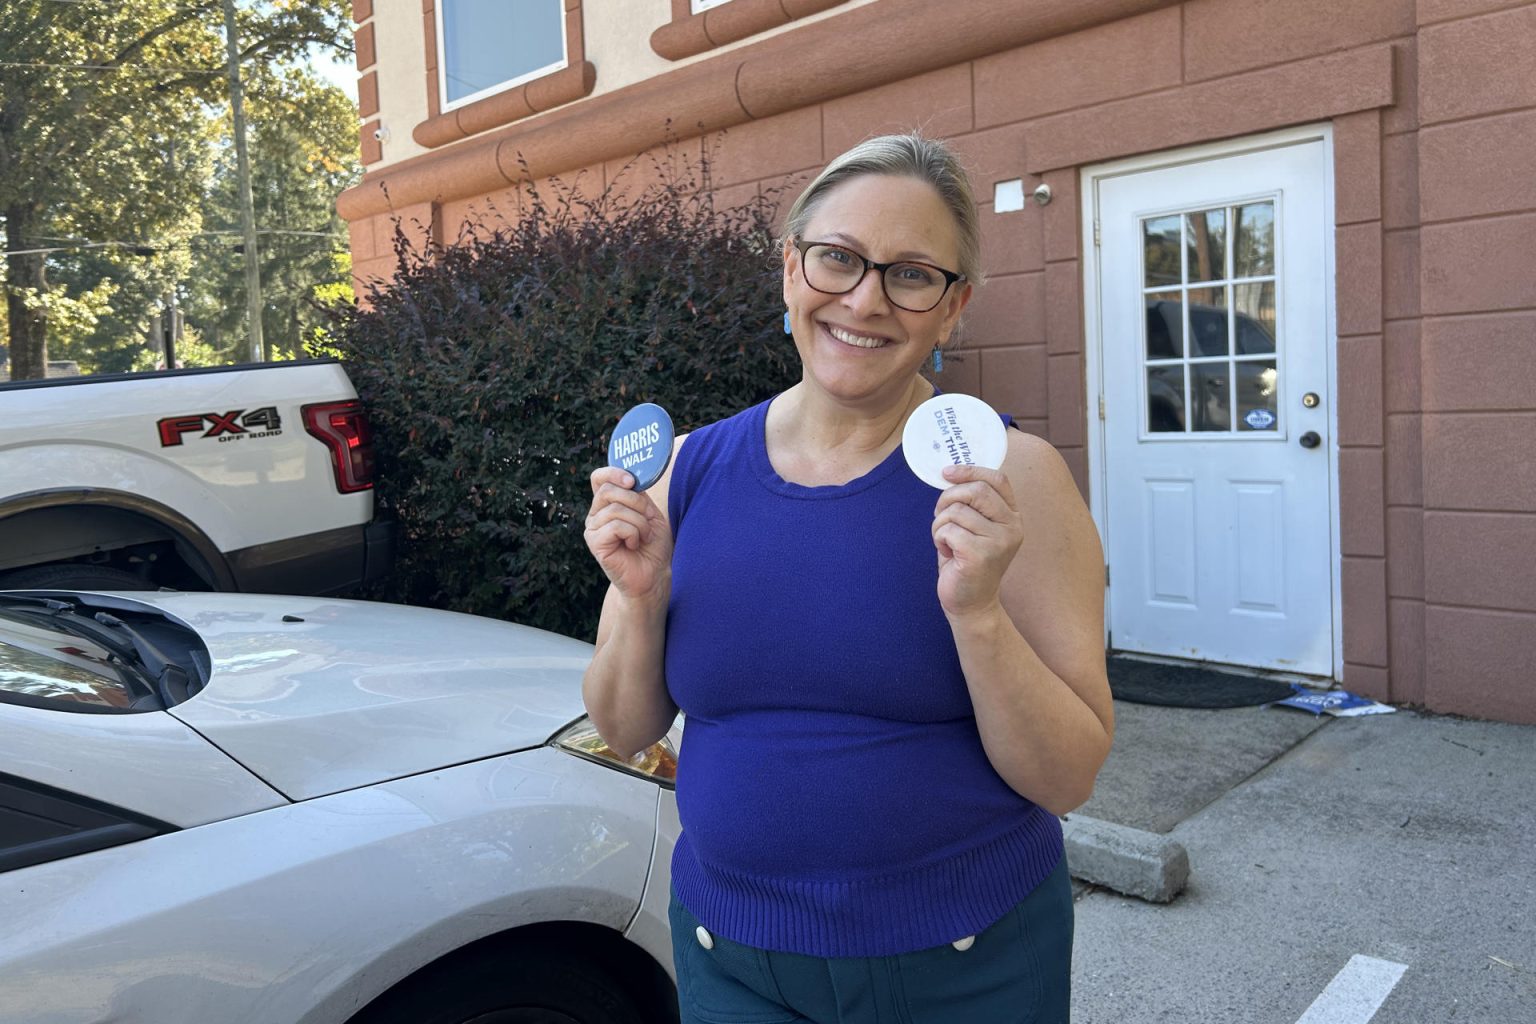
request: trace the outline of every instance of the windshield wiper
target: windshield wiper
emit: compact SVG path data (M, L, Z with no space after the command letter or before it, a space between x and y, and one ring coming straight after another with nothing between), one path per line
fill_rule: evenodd
M93 616L96 621L112 629L119 630L128 637L136 652L139 663L144 669L147 676L152 673L156 690L167 708L185 701L190 697L187 673L168 656L141 631L110 613L98 611Z
M189 698L186 672L172 661L141 632L115 616L105 612L97 612L91 617L81 614L71 602L56 599L15 596L3 598L12 614L44 616L67 624L74 631L105 649L113 663L160 701L163 710Z

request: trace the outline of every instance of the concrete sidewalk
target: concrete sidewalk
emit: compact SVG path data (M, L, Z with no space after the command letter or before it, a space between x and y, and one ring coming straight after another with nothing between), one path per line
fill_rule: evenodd
M1293 709L1250 707L1217 710L1164 707L1117 701L1115 745L1097 781L1093 798L1064 821L1069 861L1079 888L1090 883L1160 903L1175 898L1185 884L1189 869L1186 853L1177 841L1165 837L1175 826L1273 762L1326 723L1330 719Z
M1076 1021L1290 1024L1299 1020L1383 1024L1458 1021L1536 1024L1536 728L1403 712L1337 720L1284 708L1178 709L1117 703L1117 743L1092 801L1077 815L1133 829L1188 850L1188 889L1164 906L1122 896L1106 888L1080 888L1074 977ZM1336 1012L1323 1005L1343 992L1358 1000L1354 1008Z
M1116 733L1111 755L1099 776L1093 798L1079 810L1086 816L1163 835L1282 756L1333 719L1294 709L1256 706L1217 710L1167 707L1115 701Z

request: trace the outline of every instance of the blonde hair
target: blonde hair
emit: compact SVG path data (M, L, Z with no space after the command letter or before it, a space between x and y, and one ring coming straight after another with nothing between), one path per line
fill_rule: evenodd
M791 207L786 222L786 240L801 237L816 208L830 191L847 180L867 174L909 177L926 182L936 190L949 212L956 228L959 247L959 270L969 282L978 285L982 282L979 219L972 189L966 173L951 149L942 142L911 133L876 137L866 140L832 160L799 196Z

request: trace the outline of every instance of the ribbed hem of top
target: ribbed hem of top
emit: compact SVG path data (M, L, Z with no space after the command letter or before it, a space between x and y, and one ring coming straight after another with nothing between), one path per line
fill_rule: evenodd
M984 930L1032 892L1055 869L1064 852L1060 821L1037 806L1014 828L953 858L906 872L853 880L804 880L759 877L701 863L685 830L673 854L672 882L679 901L710 930L742 944L764 949L823 957L887 956L943 945Z

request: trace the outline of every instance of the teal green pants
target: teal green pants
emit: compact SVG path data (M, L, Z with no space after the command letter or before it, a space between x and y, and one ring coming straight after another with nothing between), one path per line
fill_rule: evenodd
M1073 905L1065 858L1051 875L1027 897L962 950L949 945L891 956L863 958L824 958L762 950L698 931L701 923L673 897L670 916L682 1024L1058 1024L1069 1022Z

